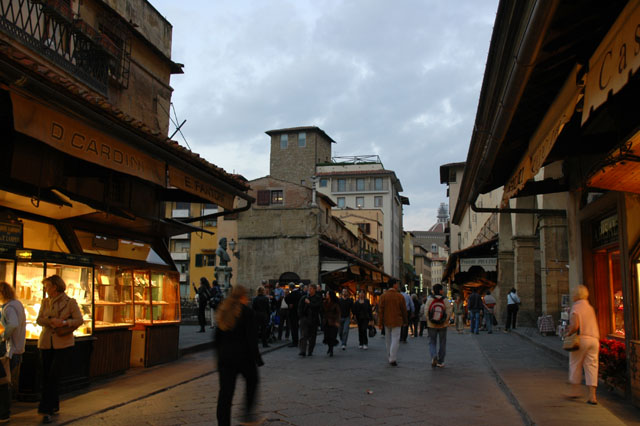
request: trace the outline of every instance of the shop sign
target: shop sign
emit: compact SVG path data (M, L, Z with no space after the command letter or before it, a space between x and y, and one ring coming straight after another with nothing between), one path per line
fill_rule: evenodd
M617 242L618 240L618 219L617 215L614 215L601 220L595 224L593 228L592 245L594 247L599 247Z
M586 82L582 120L583 125L589 117L590 113L606 102L610 93L615 94L626 85L631 75L640 68L640 1L630 1L609 31L589 61L589 71Z
M467 272L470 268L474 266L478 266L482 267L486 271L496 271L497 263L497 258L464 258L460 260L460 272Z
M234 195L221 190L217 187L183 171L170 165L168 166L169 176L169 184L184 191L200 197L220 206L227 210L233 210Z
M151 157L143 152L80 121L46 106L11 92L11 98L14 110L14 124L15 130L37 139L56 149L72 156L106 168L141 178L164 187L166 186L166 174L164 162Z
M565 125L572 117L577 103L580 97L580 90L576 83L576 76L579 69L576 65L566 81L563 87L537 128L530 141L526 152L515 171L504 187L502 206L506 206L510 198L523 188L526 183L537 175Z
M23 242L23 226L22 222L16 221L0 221L0 245L6 246L17 247L21 247Z

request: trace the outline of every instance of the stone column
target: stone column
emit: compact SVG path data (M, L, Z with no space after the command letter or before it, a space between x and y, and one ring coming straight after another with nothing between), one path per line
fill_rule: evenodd
M533 236L516 236L513 240L514 244L515 282L515 286L518 295L521 301L521 305L518 314L518 324L530 326L535 326L537 321L537 315L535 307L536 303L535 278L535 253L538 243L537 237Z
M542 313L549 315L553 315L555 324L560 318L560 313L562 309L562 294L569 294L569 272L566 266L569 262L568 257L568 240L566 219L562 217L552 216L547 216L540 219L540 245L541 267L541 281Z
M514 287L514 258L511 214L505 213L499 214L499 227L498 260L497 284L494 290L493 294L497 301L496 307L494 312L497 319L502 326L506 321L506 300L508 292Z

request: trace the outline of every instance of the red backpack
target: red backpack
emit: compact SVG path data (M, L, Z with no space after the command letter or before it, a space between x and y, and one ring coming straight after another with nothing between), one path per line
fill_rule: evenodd
M435 297L429 307L428 315L429 321L435 324L441 324L445 323L447 315L446 312L446 306L442 297Z

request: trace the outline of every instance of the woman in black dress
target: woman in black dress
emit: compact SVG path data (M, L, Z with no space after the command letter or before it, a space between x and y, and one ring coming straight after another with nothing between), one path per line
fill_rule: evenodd
M326 295L324 299L322 309L323 313L324 337L323 343L328 344L328 349L327 353L331 356L333 356L333 348L339 343L337 339L338 330L340 325L340 317L341 315L337 297L334 291L327 291Z

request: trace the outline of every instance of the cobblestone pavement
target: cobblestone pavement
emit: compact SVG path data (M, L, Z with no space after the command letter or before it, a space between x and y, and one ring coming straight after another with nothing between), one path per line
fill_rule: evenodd
M460 335L449 329L446 368L432 370L428 362L426 337L409 338L409 343L400 345L398 367L388 366L385 357L384 339L379 335L371 339L369 350L360 350L355 346L356 334L351 330L351 343L345 352L338 349L333 359L325 355L326 346L319 344L312 358L299 358L295 348L283 348L264 355L266 365L260 369L261 378L259 416L266 418L265 425L440 425L597 424L608 425L625 424L615 417L603 406L592 407L582 402L570 402L561 398L567 369L561 362L517 336L500 333L475 335ZM218 388L217 374L213 373L151 396L73 423L83 425L215 425L215 406ZM241 414L244 385L240 379L234 400L233 415ZM202 361L203 370L212 369L213 359L204 357Z

